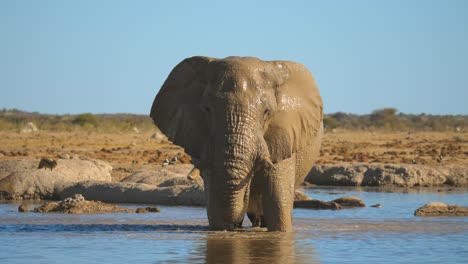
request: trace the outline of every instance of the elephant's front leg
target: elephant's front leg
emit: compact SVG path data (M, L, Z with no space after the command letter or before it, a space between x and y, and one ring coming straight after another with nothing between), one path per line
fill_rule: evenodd
M294 198L295 168L295 154L291 158L281 161L266 169L264 176L263 205L264 218L266 226L269 231L281 231L286 232L292 230L292 214Z

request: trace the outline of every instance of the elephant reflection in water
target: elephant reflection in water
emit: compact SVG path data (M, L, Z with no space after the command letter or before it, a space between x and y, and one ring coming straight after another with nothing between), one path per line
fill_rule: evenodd
M246 234L243 236L239 234L232 236L225 236L221 237L215 234L208 237L206 241L206 249L201 249L206 251L206 263L281 263L319 263L312 255L314 250L312 249L304 254L298 254L295 249L295 240L294 234L271 235L261 234L252 235Z

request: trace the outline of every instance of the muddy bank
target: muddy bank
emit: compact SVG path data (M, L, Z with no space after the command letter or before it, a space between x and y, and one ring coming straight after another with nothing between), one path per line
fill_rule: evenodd
M88 200L118 203L139 203L169 205L189 205L202 206L206 205L203 181L200 176L193 181L187 179L187 175L193 166L189 164L177 164L153 170L142 170L127 174L118 182L112 181L111 176L112 166L104 161L77 157L70 159L57 159L57 166L52 169L38 169L39 159L31 159L4 161L0 161L0 199L16 200L21 199L49 199L56 200L74 196L76 194L81 194ZM318 185L339 186L377 186L383 188L389 188L400 187L413 188L425 186L467 186L467 169L462 167L443 167L433 168L417 165L348 164L348 165L316 165L306 178L306 182ZM316 208L339 209L344 205L334 201L328 202L307 202L296 205L308 208ZM297 192L295 201L310 200L310 197L305 197Z
M157 170L138 171L125 177L119 182L112 182L111 176L112 166L104 161L78 157L70 159L56 159L57 164L54 168L39 169L40 159L31 159L0 161L0 200L43 199L53 200L64 199L81 193L88 200L121 203L143 203L173 205L205 205L205 197L201 177L194 181L187 180L186 176L193 166L186 164L180 164Z
M155 207L138 208L135 210L120 207L117 205L104 203L100 201L90 201L86 200L81 194L77 194L72 197L69 197L63 200L56 202L47 202L33 209L32 212L43 213L54 213L77 214L87 214L110 213L141 213L158 212L162 211L159 208ZM28 212L29 210L26 204L24 203L19 206L18 211L21 212Z
M323 165L315 165L311 171L305 179L305 182L312 184L330 186L379 186L414 187L451 186L462 187L468 187L468 168L461 166L445 166L431 167L422 165L396 164L366 164L361 164Z
M89 201L85 200L83 196L78 194L73 197L70 197L58 202L48 202L34 209L33 212L42 213L57 213L80 214L110 213L127 213L134 212L136 211L120 207L112 204L108 204L98 201Z
M125 183L119 182L113 183L97 182L89 181L75 184L65 188L58 194L61 199L80 193L88 200L97 200L106 202L121 203L131 203L169 205L186 205L201 206L205 205L205 196L203 187L195 185L178 185L166 187L161 187L140 183Z
M187 180L186 176L194 166L182 163L168 168L164 168L150 171L146 170L133 173L124 178L119 182L103 182L89 181L76 183L63 188L58 194L61 199L72 196L76 194L82 194L87 200L95 200L118 203L138 203L168 205L190 205L201 206L205 205L205 198L203 182L201 177L194 181Z

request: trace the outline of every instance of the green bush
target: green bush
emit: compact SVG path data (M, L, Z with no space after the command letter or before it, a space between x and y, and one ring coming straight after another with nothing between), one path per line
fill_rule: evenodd
M16 109L10 110L6 109L0 110L0 130L5 131L20 131L26 123L33 122L36 126L42 130L51 131L79 131L113 133L122 132L132 132L135 126L141 131L149 132L158 130L149 116L145 115L127 114L94 114L88 113L76 115L51 115L21 111ZM330 130L336 128L348 130L362 130L403 131L457 131L464 132L468 131L468 115L447 115L409 114L397 113L397 109L393 108L386 108L373 111L371 114L358 115L340 112L329 114L325 114L323 122L326 129Z
M330 130L338 127L340 122L333 117L329 116L325 116L323 120L324 125L325 129L330 129Z
M86 114L81 114L77 116L72 120L72 124L79 125L83 127L89 127L89 126L93 127L97 127L99 122L98 121L97 117L90 113L84 113Z
M370 117L371 124L377 127L382 127L386 129L392 129L396 127L397 127L398 119L396 113L397 113L397 109L393 108L383 108L385 109L381 109L373 111Z

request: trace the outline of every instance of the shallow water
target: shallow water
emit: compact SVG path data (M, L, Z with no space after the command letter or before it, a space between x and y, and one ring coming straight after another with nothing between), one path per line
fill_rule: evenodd
M468 217L443 217L421 218L413 215L415 209L432 200L468 206L468 194L464 191L437 192L413 191L409 193L395 192L377 192L367 189L322 189L306 189L305 193L316 199L329 200L344 196L358 196L369 205L380 203L383 207L379 209L369 207L337 211L294 209L294 232L286 234L280 233L270 233L248 228L238 232L208 232L205 208L196 207L171 207L161 206L162 213L152 214L123 214L78 215L17 213L18 204L0 204L0 263L94 263L98 262L117 263L258 263L468 263ZM122 205L131 208L142 207L134 205Z

